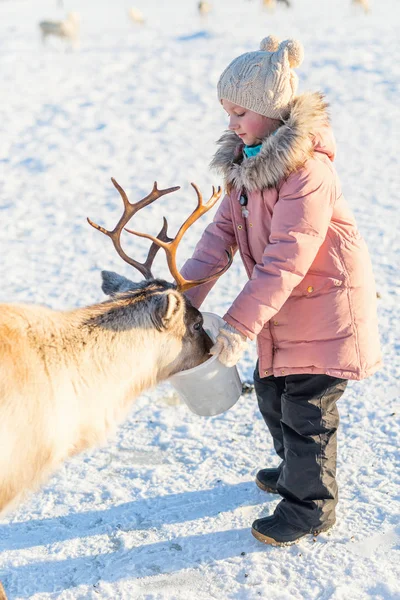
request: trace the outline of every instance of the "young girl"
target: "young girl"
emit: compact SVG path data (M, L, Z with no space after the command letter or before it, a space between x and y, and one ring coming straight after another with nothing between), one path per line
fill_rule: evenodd
M218 98L229 117L229 129L219 140L220 146L211 164L224 175L227 192L212 223L207 227L191 258L181 270L186 279L207 277L225 264L227 249L239 250L249 279L224 316L225 323L212 350L227 365L235 365L244 350L247 338L257 340L258 358L254 379L259 408L272 436L275 449L281 460L279 467L259 470L255 481L261 489L282 496L272 516L258 519L252 525L252 534L266 544L283 545L295 542L305 535L325 531L334 524L337 499L336 468L337 431L339 420L336 403L345 390L348 378L358 380L372 375L381 365L376 309L376 292L368 250L342 192L334 166L335 144L324 99L319 93L296 94L298 79L293 70L303 61L303 46L293 39L280 42L270 35L261 42L260 51L248 52L234 59L222 74L218 83ZM208 283L186 292L194 306L199 308L214 283Z

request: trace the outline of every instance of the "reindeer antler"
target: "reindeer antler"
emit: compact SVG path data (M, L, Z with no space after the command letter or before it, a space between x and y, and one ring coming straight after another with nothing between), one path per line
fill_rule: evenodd
M121 247L120 238L122 230L132 217L142 208L150 204L163 195L179 190L179 186L161 190L157 189L157 182L155 182L152 191L143 199L135 203L130 203L126 193L113 177L111 179L112 183L121 195L124 205L124 212L114 229L110 231L96 224L87 218L89 224L109 237L110 237L117 252L123 260L140 271L143 276L147 279L153 278L151 270L152 264L160 246L154 242L151 246L145 263L140 263L127 255ZM167 223L165 219L163 226L156 239L166 242L171 241L167 234Z
M171 273L177 284L177 289L182 292L201 284L216 278L223 274L232 265L233 256L232 252L226 252L228 258L228 262L223 269L212 275L199 280L186 280L179 272L176 265L176 250L184 234L191 225L201 216L213 207L220 197L222 191L220 187L216 190L213 185L213 194L206 204L203 205L202 196L197 186L193 183L190 183L196 192L198 200L197 207L181 226L175 238L162 239L160 235L156 238L148 234L138 232L131 230L125 228L129 233L152 240L158 247L164 248L167 258L168 265ZM164 217L164 225L163 229L167 227L167 222Z

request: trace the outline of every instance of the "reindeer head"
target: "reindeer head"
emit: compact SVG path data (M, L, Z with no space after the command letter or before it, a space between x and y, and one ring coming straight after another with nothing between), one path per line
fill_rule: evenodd
M145 281L135 283L116 273L108 271L102 271L103 284L102 288L105 293L117 299L124 297L128 300L132 292L135 298L134 309L138 315L160 333L159 342L161 347L165 349L166 364L163 369L163 378L167 378L174 373L191 368L207 360L212 342L203 328L203 319L201 314L184 295L184 291L218 277L228 269L232 262L232 253L228 253L228 261L226 267L209 277L195 281L185 280L179 272L176 265L176 249L185 231L203 214L215 205L221 194L221 189L215 190L207 203L203 204L201 195L197 187L192 184L197 193L198 201L197 207L181 226L176 236L172 239L167 236L167 222L165 218L163 226L157 237L125 229L130 233L153 240L145 263L140 263L125 254L121 247L120 238L122 230L136 212L165 194L175 191L180 187L158 190L156 181L151 194L134 204L130 203L125 192L113 178L113 183L124 201L124 212L113 231L109 231L87 219L91 225L109 237L118 253L124 260L144 274ZM161 246L165 250L170 271L175 280L175 285L153 277L151 267L157 252Z

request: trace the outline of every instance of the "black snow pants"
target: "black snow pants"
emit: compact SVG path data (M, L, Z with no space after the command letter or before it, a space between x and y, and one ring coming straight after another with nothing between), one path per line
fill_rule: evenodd
M259 377L258 362L254 374L254 382L259 408L272 436L275 450L282 461L280 474L277 484L277 489L283 500L276 506L275 513L292 525L301 529L311 529L329 526L335 522L335 509L338 498L336 477L337 441L337 430L339 423L339 416L336 403L346 389L347 380L321 374L311 374Z

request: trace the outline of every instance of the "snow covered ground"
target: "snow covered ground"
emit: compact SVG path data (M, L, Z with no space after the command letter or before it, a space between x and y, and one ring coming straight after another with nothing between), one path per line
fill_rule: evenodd
M205 419L190 413L167 384L139 398L115 439L103 448L69 461L40 492L0 523L0 576L11 599L130 599L351 600L400 598L399 453L398 353L399 345L399 198L398 121L399 43L395 18L396 0L374 0L368 16L350 5L350 0L294 0L291 11L280 5L274 13L263 10L259 0L212 0L213 10L205 20L198 17L196 0L136 0L147 21L140 27L127 18L128 0L64 0L64 10L56 0L0 0L0 217L0 301L41 302L59 310L101 301L100 270L106 268L137 279L136 274L115 253L110 242L86 223L87 216L110 228L118 221L122 203L109 178L113 175L135 201L147 194L156 178L161 188L180 184L183 188L136 215L135 229L157 233L163 214L167 214L173 233L197 201L189 182L196 181L206 198L219 182L207 167L227 119L216 101L216 81L223 68L237 54L257 48L259 41L267 34L300 38L306 47L306 59L300 71L302 89L322 89L328 97L339 148L337 165L346 194L371 251L379 294L379 314L385 367L370 380L351 384L340 404L341 420L338 473L340 492L337 526L329 533L285 549L262 546L249 533L253 519L271 513L278 499L259 490L254 483L256 469L276 463L271 441L257 409L254 394L244 395L230 412ZM37 24L40 19L60 18L71 9L80 11L82 19L81 48L72 52L56 38L41 46ZM222 314L240 289L244 272L237 260L209 295L203 309ZM208 217L192 226L181 245L180 264L191 253ZM256 351L252 345L239 366L243 380L251 380ZM129 253L143 260L148 242L125 238ZM162 251L156 259L156 274L169 278Z

